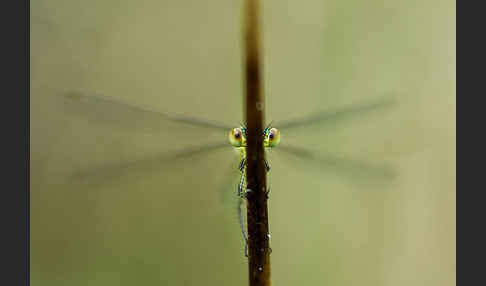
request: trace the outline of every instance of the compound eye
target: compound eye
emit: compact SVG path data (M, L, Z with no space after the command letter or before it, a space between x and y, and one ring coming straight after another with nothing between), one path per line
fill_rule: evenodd
M229 140L232 146L233 145L235 147L241 147L242 145L242 138L243 136L241 128L235 128L231 130L229 134Z
M275 128L271 128L269 131L268 136L268 143L269 147L274 147L278 145L280 141L280 132L279 130Z

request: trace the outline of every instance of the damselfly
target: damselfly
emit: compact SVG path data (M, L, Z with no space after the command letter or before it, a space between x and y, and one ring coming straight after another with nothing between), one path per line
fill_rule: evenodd
M247 252L248 239L245 228L242 205L245 201L246 189L246 171L245 167L246 151L246 128L243 123L236 127L194 117L176 114L172 114L145 107L138 106L122 100L100 95L88 95L75 92L66 94L65 98L69 104L88 105L88 112L101 111L103 114L103 108L115 109L120 113L130 112L134 117L150 115L155 116L162 120L166 120L178 123L191 125L197 127L208 128L223 132L227 132L228 142L217 142L203 145L199 144L190 149L184 149L153 160L175 159L221 148L234 148L239 157L238 167L240 174L239 184L235 186L236 196L238 198L237 209L241 231L245 242L245 256ZM358 161L330 156L318 156L313 152L306 148L284 144L280 144L280 130L285 131L292 129L335 120L348 119L363 115L365 113L388 107L394 102L392 98L378 98L378 99L361 104L357 104L332 111L325 111L312 114L303 117L274 124L268 124L262 133L265 150L276 149L292 154L303 159L314 160L321 164L327 165L331 164L335 167L344 167L348 169L357 169L361 172L388 177L394 175L389 167L377 167ZM121 168L132 166L136 167L142 161L135 161L121 164L104 166L100 169L115 171ZM80 178L100 173L98 168L75 174ZM270 170L270 163L265 159L267 174Z

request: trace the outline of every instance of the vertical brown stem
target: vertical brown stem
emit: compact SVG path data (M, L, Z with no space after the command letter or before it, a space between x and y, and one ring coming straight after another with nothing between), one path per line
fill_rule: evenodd
M248 234L249 286L270 286L270 259L269 236L266 188L266 173L264 159L263 132L264 108L262 81L261 56L259 17L259 0L245 0L245 30L244 34L245 50L246 100L247 146L246 154L247 158L246 163L247 189L251 190L247 194L247 220Z

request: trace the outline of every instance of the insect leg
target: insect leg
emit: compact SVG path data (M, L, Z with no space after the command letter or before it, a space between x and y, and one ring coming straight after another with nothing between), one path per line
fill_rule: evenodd
M272 188L268 187L268 189L265 194L267 199L269 198L270 189Z

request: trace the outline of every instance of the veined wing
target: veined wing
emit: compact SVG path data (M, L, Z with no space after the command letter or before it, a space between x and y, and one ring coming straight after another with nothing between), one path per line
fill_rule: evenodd
M314 124L326 122L328 123L346 119L351 119L364 114L381 109L388 107L395 103L394 98L390 97L381 97L381 98L359 104L355 104L348 106L342 108L337 110L327 111L318 112L305 117L290 120L279 123L273 124L278 128L282 130L287 130L292 129L298 127L306 127Z
M224 148L232 148L227 142L223 143L218 143L220 142L197 146L174 152L167 152L148 158L125 162L105 165L77 172L72 175L72 179L90 182L98 182L115 178L124 175L128 170L132 173L147 172L153 171L164 166L171 165L175 160L184 158L217 150Z
M95 113L99 116L105 118L109 118L122 121L120 122L138 121L148 117L154 117L158 119L165 120L201 127L223 131L229 131L233 126L226 125L203 119L177 114L162 112L148 107L144 107L132 104L123 100L101 95L85 94L78 92L70 92L64 95L65 102L75 109L79 109L83 107L88 107L88 110L84 110L83 112Z
M377 166L364 161L350 159L336 156L329 154L318 155L304 148L280 144L274 151L282 151L306 160L306 162L317 164L321 168L327 168L339 171L340 172L344 172L355 177L361 176L366 178L375 177L389 180L394 179L396 175L392 167L386 166Z

